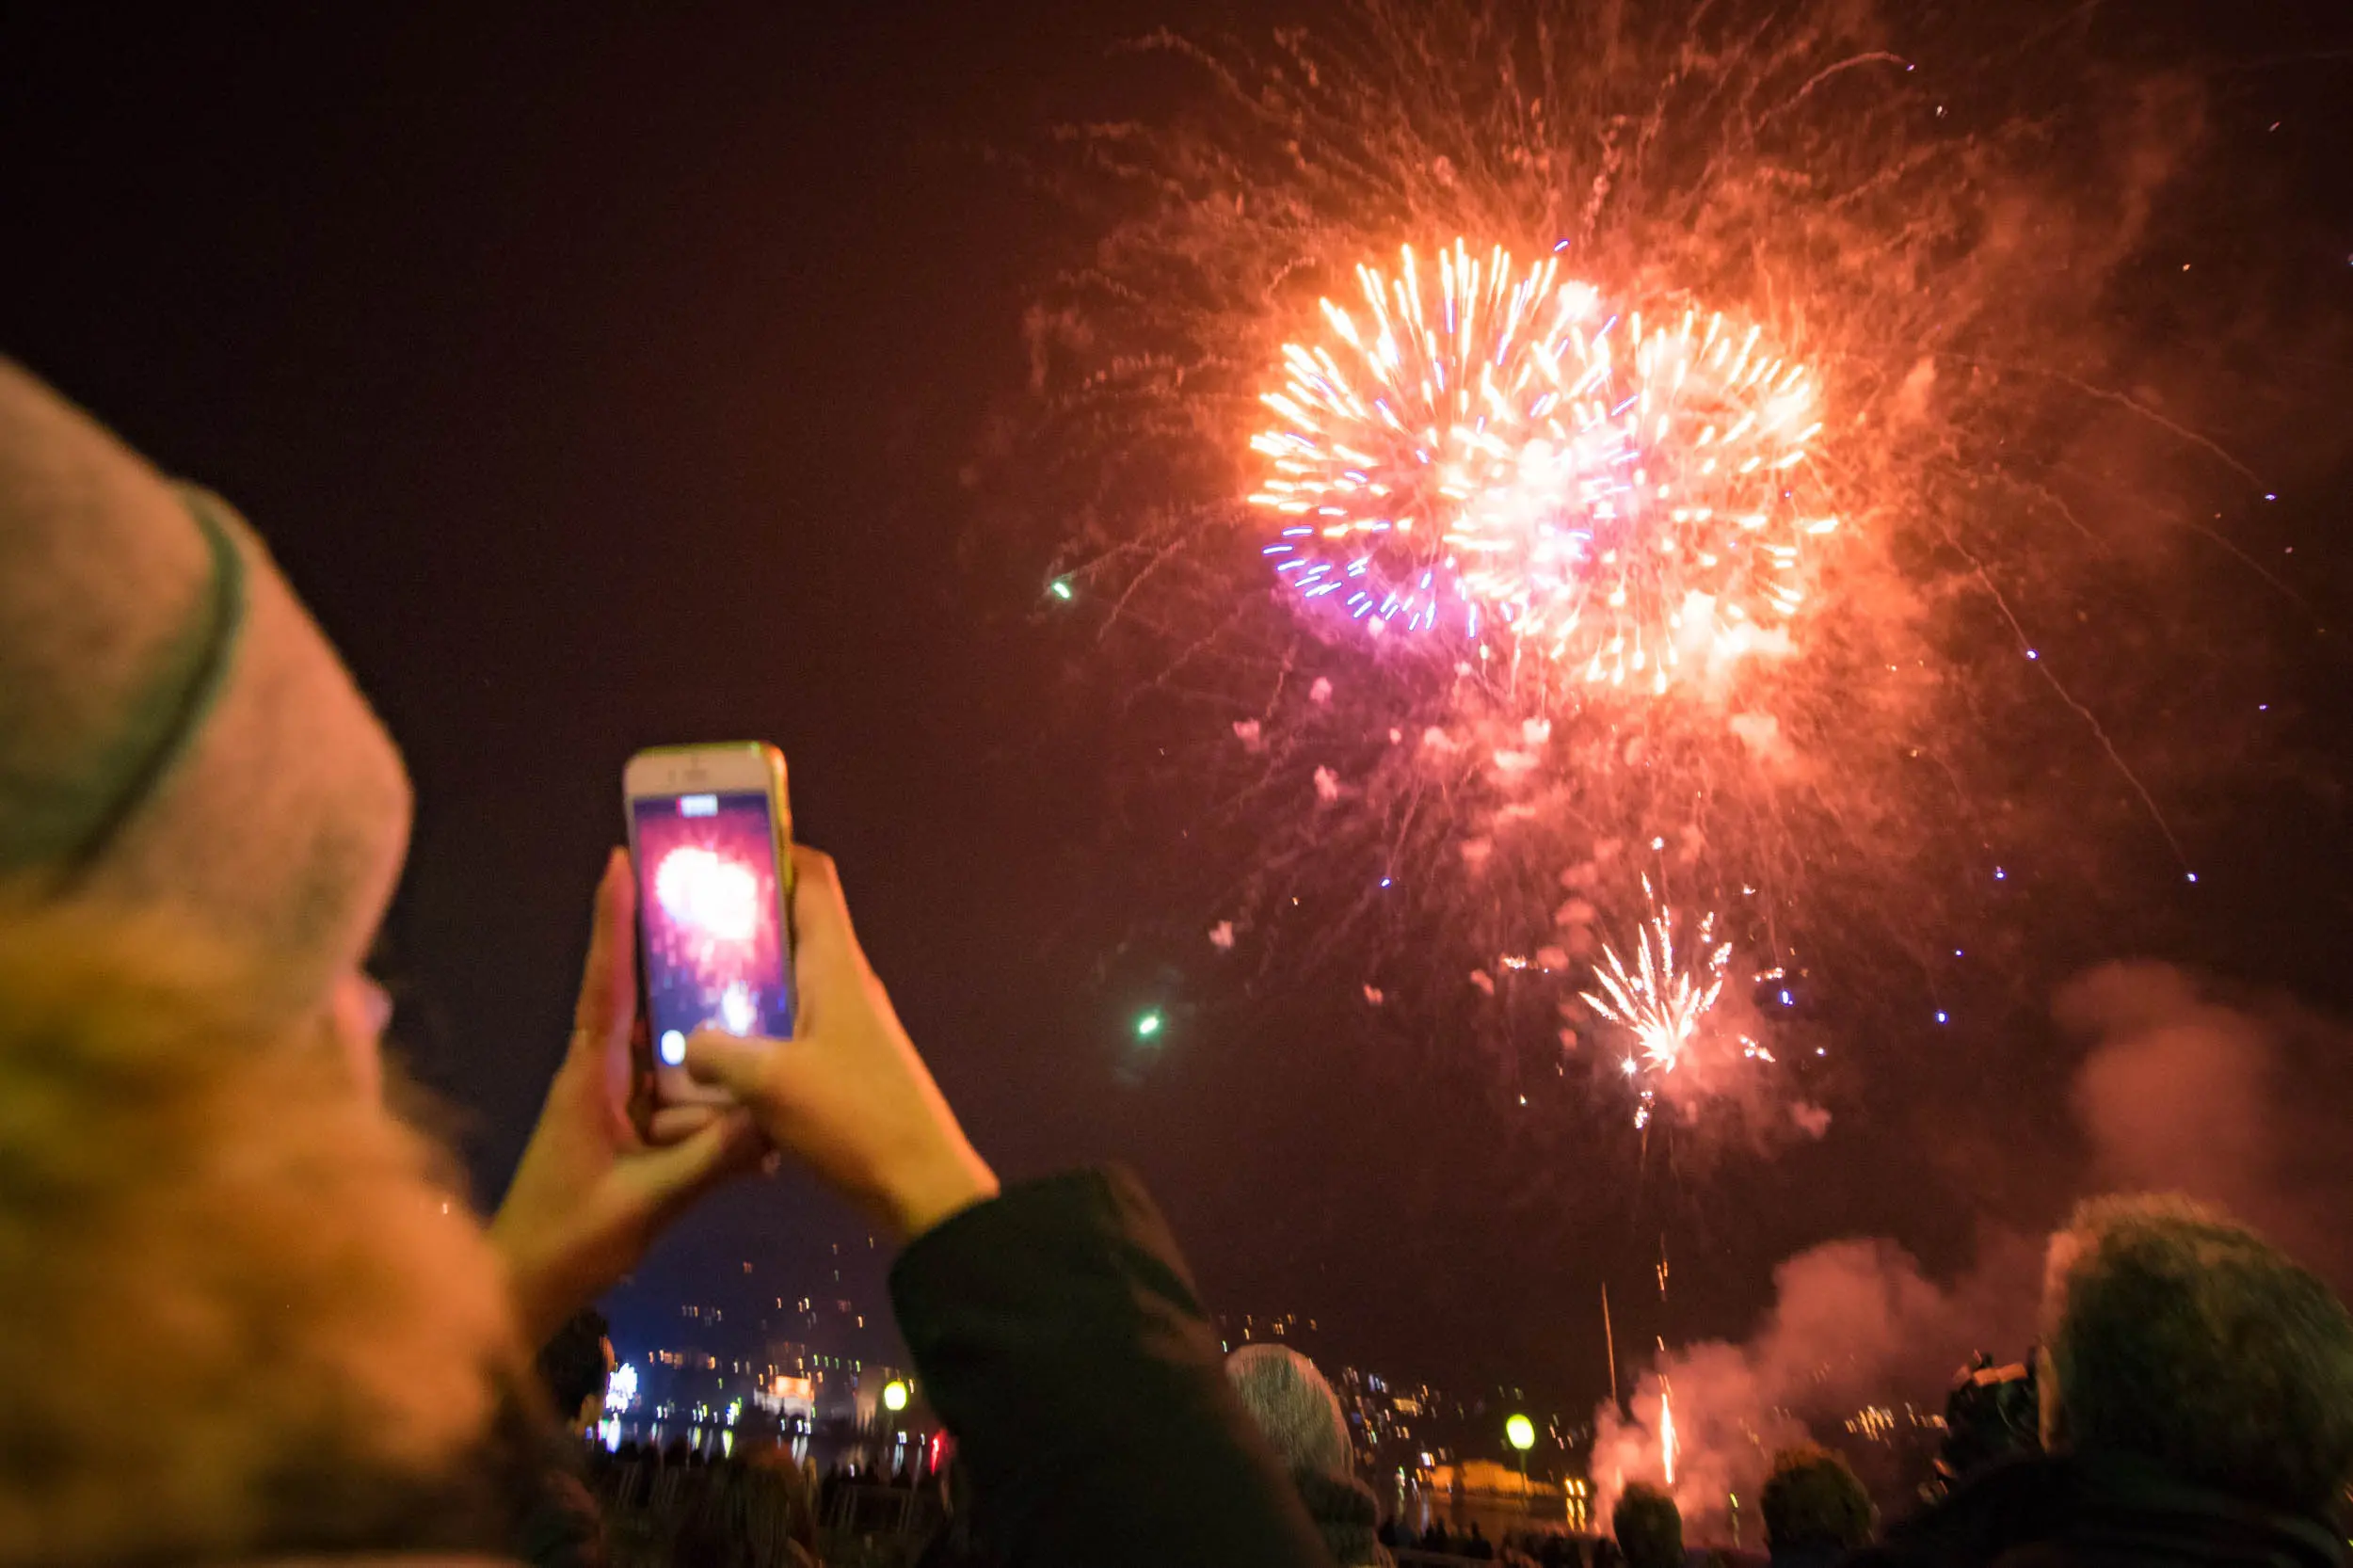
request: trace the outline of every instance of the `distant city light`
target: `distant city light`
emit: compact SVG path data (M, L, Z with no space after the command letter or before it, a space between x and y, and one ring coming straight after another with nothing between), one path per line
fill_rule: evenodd
M1142 1039L1149 1039L1158 1035L1163 1027L1164 1020L1158 1009L1145 1012L1137 1018L1134 1025L1135 1034Z
M907 1386L903 1381L894 1379L884 1385L881 1397L884 1407L893 1413L903 1412L906 1407L909 1399Z
M1514 1414L1506 1418L1505 1429L1507 1439L1513 1448L1523 1452L1533 1448L1536 1437L1535 1428L1530 1418L1524 1414Z

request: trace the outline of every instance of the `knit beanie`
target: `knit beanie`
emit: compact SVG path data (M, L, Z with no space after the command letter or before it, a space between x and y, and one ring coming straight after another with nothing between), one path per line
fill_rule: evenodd
M336 975L362 960L396 879L405 850L411 801L399 756L333 650L244 521L216 496L167 480L97 423L17 365L0 358L0 878L16 897L171 911L197 920L216 939L262 955L289 1014L318 1006Z
M1284 1464L1290 1469L1311 1469L1345 1476L1353 1470L1353 1447L1344 1415L1333 1390L1308 1358L1285 1346L1262 1342L1245 1345L1226 1358L1225 1370L1238 1398Z

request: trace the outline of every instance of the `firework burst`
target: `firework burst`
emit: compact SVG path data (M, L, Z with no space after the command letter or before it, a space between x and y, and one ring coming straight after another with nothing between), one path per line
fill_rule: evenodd
M2106 856L2147 850L2164 783L2125 764L2192 774L2213 746L2165 748L2194 640L2153 634L2160 582L2145 518L2204 515L2212 445L2123 390L2143 373L2185 411L2215 400L2120 336L2108 292L2156 241L2143 223L2180 157L2165 104L2052 76L2045 36L1893 5L1787 8L1761 0L1597 8L1562 0L1353 0L1333 28L1254 44L1155 34L1138 49L1196 72L1202 101L1165 118L1063 127L1051 182L1103 220L1026 319L1038 418L1000 467L1044 547L1046 596L1113 720L1154 743L1119 786L1171 901L1170 941L1207 949L1241 987L1328 984L1383 1039L1353 1068L1455 1073L1467 1052L1512 1094L1557 1074L1620 1129L1627 1093L1714 1142L1823 1135L1833 1028L1941 1037L1955 991L2021 1006L2027 989L1986 979L1993 952L2025 952L2023 862L2040 900L2131 904ZM1647 841L1683 921L1658 907L1623 852ZM2052 158L2059 144L2102 148L2089 165Z
M1593 968L1600 993L1582 992L1583 1000L1601 1016L1631 1032L1641 1056L1625 1058L1628 1077L1644 1067L1662 1072L1674 1071L1704 1018L1721 995L1733 952L1732 943L1714 944L1715 914L1706 915L1698 931L1699 960L1689 971L1676 968L1673 910L1661 905L1644 925L1638 938L1636 968L1630 973L1613 948L1604 944L1602 962ZM1641 881L1646 900L1654 897L1647 875Z
M1762 329L1687 308L1667 323L1613 309L1592 285L1561 276L1558 255L1521 268L1500 246L1477 257L1459 237L1429 269L1407 246L1394 276L1358 265L1361 315L1322 299L1323 342L1284 344L1282 387L1262 399L1280 420L1250 441L1266 465L1252 503L1278 520L1277 536L1261 551L1300 602L1363 624L1369 633L1444 632L1475 643L1482 634L1549 660L1575 688L1663 693L1690 668L1719 667L1759 647L1786 646L1785 625L1802 601L1802 544L1836 529L1837 517L1800 492L1809 440L1819 432L1817 382L1807 366L1763 342Z

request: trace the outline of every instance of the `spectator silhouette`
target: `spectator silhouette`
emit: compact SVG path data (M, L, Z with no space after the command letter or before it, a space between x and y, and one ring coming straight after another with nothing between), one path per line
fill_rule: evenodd
M600 1419L615 1362L606 1318L595 1308L584 1308L566 1321L540 1351L536 1359L539 1377L559 1422L575 1432Z
M1760 1496L1772 1568L1829 1568L1852 1549L1867 1544L1871 1529L1871 1506L1867 1493L1844 1460L1817 1446L1805 1445L1778 1452Z
M1685 1559L1681 1515L1673 1498L1659 1489L1639 1481L1627 1484L1612 1511L1612 1532L1625 1568L1684 1568Z
M614 1362L607 1320L594 1308L584 1308L566 1321L537 1354L536 1370L563 1432L552 1439L550 1458L537 1480L515 1540L518 1553L539 1568L600 1568L607 1557L601 1516L582 1477L584 1456L578 1434L600 1416Z
M797 1470L790 1464L729 1462L711 1465L707 1480L678 1517L669 1553L672 1563L694 1568L811 1568L818 1559L815 1522Z
M2038 1383L2044 1454L1999 1461L1961 1480L1943 1505L1890 1531L1885 1544L1849 1560L1865 1568L1968 1568L1996 1561L2021 1568L2138 1568L2243 1563L2339 1568L2343 1549L2330 1514L2353 1468L2353 1320L2327 1287L2242 1225L2180 1198L2110 1197L2083 1204L2048 1249Z

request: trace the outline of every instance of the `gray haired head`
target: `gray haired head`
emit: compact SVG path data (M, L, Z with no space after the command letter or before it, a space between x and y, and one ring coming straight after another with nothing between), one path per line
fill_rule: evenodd
M1225 1370L1241 1401L1280 1459L1293 1470L1311 1470L1344 1476L1353 1472L1353 1449L1344 1416L1334 1391L1310 1360L1285 1346L1252 1343L1230 1354Z
M2353 1318L2325 1284L2250 1231L2218 1213L2177 1197L2128 1196L2088 1200L2050 1243L2043 1304L2043 1422L2046 1446L2089 1454L2121 1452L2153 1462L2179 1480L2299 1513L2324 1514L2353 1471Z

